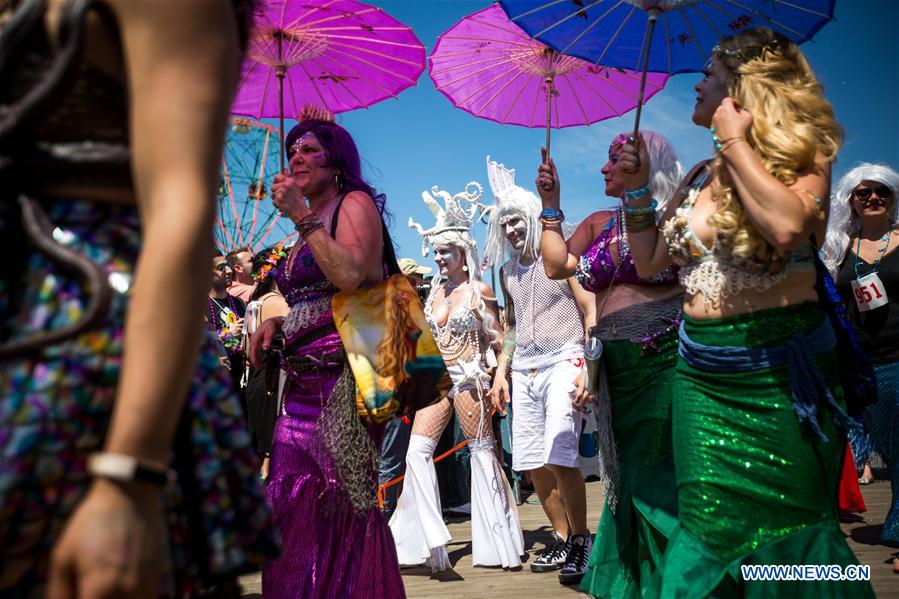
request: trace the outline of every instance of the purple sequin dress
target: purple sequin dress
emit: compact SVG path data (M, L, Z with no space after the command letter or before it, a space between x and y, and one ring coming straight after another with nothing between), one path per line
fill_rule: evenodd
M333 322L330 299L338 290L328 282L307 246L300 248L289 271L277 274L277 282L292 310L284 322L286 345L282 364L289 374L283 404L274 435L267 497L284 541L283 557L267 564L263 573L263 591L265 598L405 598L395 546L387 524L376 504L377 464L382 427L365 426L356 413L354 381Z

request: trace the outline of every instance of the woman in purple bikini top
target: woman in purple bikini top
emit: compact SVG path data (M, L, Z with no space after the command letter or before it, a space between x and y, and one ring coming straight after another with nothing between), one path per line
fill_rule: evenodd
M596 294L596 321L625 308L637 308L641 303L667 300L680 294L677 275L678 268L675 264L652 278L642 278L637 274L623 226L621 208L594 212L582 222L572 236L567 240L545 228L541 241L544 263L548 276L555 279L575 277L583 288ZM650 155L653 168L651 186L661 212L685 174L669 142L657 132L645 131L641 133ZM612 198L623 197L625 191L618 162L618 152L627 139L620 134L610 144L608 161L601 169L605 184L605 195ZM542 177L547 177L546 173L538 174L538 189Z
M593 293L598 293L617 283L649 285L669 285L677 282L678 266L673 264L658 274L650 278L641 278L637 273L623 229L621 209L614 210L608 222L584 253L579 257L575 273L576 278L583 288ZM613 260L613 244L616 249Z

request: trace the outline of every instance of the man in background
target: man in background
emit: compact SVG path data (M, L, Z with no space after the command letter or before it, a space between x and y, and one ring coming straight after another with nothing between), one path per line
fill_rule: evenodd
M228 253L226 257L228 265L232 271L232 282L227 291L229 294L239 298L245 303L249 303L255 283L252 277L252 263L253 255L246 246L232 250Z

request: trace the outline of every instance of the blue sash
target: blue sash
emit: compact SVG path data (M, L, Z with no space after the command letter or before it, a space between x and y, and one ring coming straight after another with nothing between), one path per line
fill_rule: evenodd
M795 411L800 422L807 421L821 440L826 442L827 438L821 429L817 417L817 405L819 398L823 397L833 412L836 420L846 427L851 426L847 414L837 403L822 373L813 362L813 356L834 350L837 340L830 322L825 318L819 327L809 335L798 333L789 338L784 345L763 347L709 346L691 340L686 333L684 322L680 324L678 353L688 365L699 370L718 373L743 372L766 369L786 365L790 372L792 398Z

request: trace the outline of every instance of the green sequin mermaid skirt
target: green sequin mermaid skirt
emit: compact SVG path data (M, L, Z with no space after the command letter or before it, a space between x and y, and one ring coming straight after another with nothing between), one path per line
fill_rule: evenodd
M656 349L628 340L604 341L604 357L612 408L612 428L618 452L618 473L617 504L612 510L607 499L599 524L589 563L589 570L581 584L581 590L595 597L623 598L657 596L661 583L659 565L670 535L676 524L676 494L672 449L671 409L674 369L677 357L677 334L674 330L655 340Z
M711 373L693 368L679 358L674 381L673 442L677 481L679 523L672 535L663 562L662 597L674 597L874 597L869 583L813 581L743 582L740 566L754 564L833 564L842 566L858 563L839 529L837 491L846 435L836 429L831 412L819 401L817 419L828 441L821 441L806 423L799 424L792 400L788 366L757 369L749 372ZM781 346L798 330L807 334L819 327L824 317L815 303L803 304L704 322L684 317L684 330L690 339L703 345L748 347ZM838 402L842 402L835 353L829 352L814 356L814 362L825 377Z

